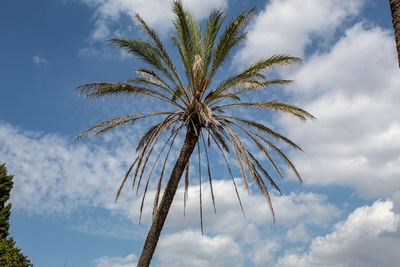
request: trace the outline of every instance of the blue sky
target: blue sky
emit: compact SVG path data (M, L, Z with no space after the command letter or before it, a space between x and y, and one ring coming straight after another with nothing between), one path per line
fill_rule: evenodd
M217 214L213 214L208 185L204 184L204 237L200 232L197 175L192 173L186 217L183 217L183 189L179 188L152 265L159 266L395 266L400 260L400 118L400 72L397 65L388 1L358 0L274 0L268 1L188 0L183 3L195 12L199 19L204 19L215 8L224 9L231 18L256 4L259 9L249 26L247 38L216 79L222 79L226 73L237 71L243 66L260 57L283 53L303 58L303 65L278 70L280 76L295 80L294 84L284 88L278 87L256 96L265 99L282 100L299 105L317 117L317 121L303 123L282 115L241 112L246 116L268 124L293 140L303 148L303 153L286 150L304 178L304 185L299 185L289 173L286 182L280 183L284 197L272 192L277 224L273 223L266 202L255 187L250 198L239 178L238 183L246 213L246 221L242 216L228 173L222 170L221 158L213 157ZM151 216L151 201L146 202L142 224L138 224L140 199L127 187L118 203L114 203L115 193L130 163L135 157L135 144L143 131L155 121L148 121L133 128L121 128L101 137L74 142L73 137L98 122L120 115L154 108L158 103L149 99L132 98L109 98L89 101L78 96L74 89L82 83L98 81L117 82L130 78L134 69L142 65L136 59L111 46L106 40L114 35L141 36L132 18L136 12L158 30L167 46L173 52L168 39L172 31L170 3L160 0L100 0L1 1L0 9L0 162L5 162L10 173L15 175L12 202L11 232L20 247L36 266L135 266L148 229ZM151 183L150 200L155 187ZM235 169L235 176L240 177L240 171Z

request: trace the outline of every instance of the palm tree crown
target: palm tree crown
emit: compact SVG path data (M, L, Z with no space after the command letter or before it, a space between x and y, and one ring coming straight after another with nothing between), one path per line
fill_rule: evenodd
M159 201L163 177L169 155L177 136L186 130L185 143L164 192L164 198L169 198L171 203L177 188L168 191L171 183L176 188L185 170L185 204L187 199L189 166L188 162L196 145L200 156L200 146L205 151L211 194L215 209L214 197L208 153L211 143L220 152L226 163L233 182L236 186L226 154L232 151L240 168L244 184L249 192L249 177L262 191L273 215L274 213L265 181L280 193L280 190L269 172L243 142L242 136L250 139L265 156L276 173L283 179L283 175L271 153L272 150L294 173L301 183L300 175L287 157L270 139L279 140L295 149L301 149L295 143L261 123L226 114L226 110L238 108L256 108L281 111L303 120L315 118L310 114L299 107L278 101L269 101L245 102L240 99L252 92L258 91L275 84L289 84L290 80L276 79L268 80L265 75L265 71L274 67L302 62L299 58L283 55L276 55L266 58L262 58L245 68L240 72L227 78L215 86L212 81L219 69L246 36L245 27L254 9L244 12L228 23L224 30L219 32L227 15L217 9L210 14L203 30L192 13L184 9L180 1L173 2L174 22L176 35L172 35L172 39L181 59L185 76L181 76L166 50L158 34L137 14L136 19L147 35L147 40L116 37L109 41L126 50L146 63L149 68L142 68L135 70L136 76L124 83L112 83L100 82L80 85L77 91L89 98L111 95L145 95L167 103L172 107L170 111L158 111L132 114L102 122L83 132L79 138L92 133L98 135L123 124L136 122L137 120L157 116L161 118L159 123L151 127L141 138L137 147L138 155L127 172L115 199L117 199L131 172L133 176L133 185L138 192L141 183L144 185L141 213L150 178L155 166L154 164L145 183L141 181L156 144L160 139L165 141L157 157L156 163L161 155L165 152L154 201L153 216L153 226L162 212L164 203ZM149 259L144 263L139 262L139 266L147 266L151 259L152 251ZM165 219L159 219L161 226L160 233ZM166 217L169 207L164 212ZM240 202L239 193L235 191Z

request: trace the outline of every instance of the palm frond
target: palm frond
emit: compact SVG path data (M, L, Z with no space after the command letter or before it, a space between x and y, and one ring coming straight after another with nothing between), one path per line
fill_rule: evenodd
M137 176L139 172L140 167L142 169L141 170L136 191L136 195L137 194L139 189L142 177L148 161L151 154L157 141L161 135L164 131L166 129L171 126L171 124L175 122L177 119L173 116L169 116L166 118L160 123L156 125L156 128L151 127L150 130L144 135L148 138L143 139L142 153L140 154L140 158L138 162L138 165L135 172L133 186L134 184ZM143 165L141 165L145 152L146 151L149 146L150 148L146 154L146 156Z
M245 185L246 191L247 189L248 194L250 194L250 191L247 176L243 164L242 160L240 156L239 146L232 136L229 133L222 125L222 124L217 121L214 121L219 124L218 125L220 130L223 134L231 143L235 153L236 159L240 168L241 174Z
M235 19L229 23L229 24L225 29L221 36L217 45L215 53L213 58L212 67L208 76L207 80L212 80L216 72L226 59L234 47L235 47L245 38L246 34L243 30L250 16L255 10L255 8L253 8L248 11L241 14Z
M241 107L255 107L273 110L278 110L280 111L296 117L304 121L307 119L315 119L315 117L309 113L302 109L294 105L289 104L277 101L273 101L269 102L260 102L240 103L230 104L217 107L214 107L213 110L218 110L230 108Z
M162 60L162 53L155 47L149 42L141 40L136 40L128 38L120 37L116 37L109 40L109 41L114 44L121 48L126 49L129 53L134 55L159 71L164 75L169 78L172 83L177 84L174 78L168 69L164 64Z
M238 190L237 191L237 186L235 181L233 175L230 165L223 150L215 138L213 134L209 131L211 137L222 155L226 165L231 178L234 185L235 192L241 209L242 213L245 219L245 215L243 207Z
M171 112L148 112L144 113L138 113L119 117L105 121L94 126L83 132L79 135L74 138L74 140L79 140L86 136L90 134L97 129L101 128L102 127L109 127L106 125L112 124L116 124L114 127L120 125L120 124L117 125L117 123L131 119L135 119L136 120L153 116L165 115L166 114L171 114Z
M277 153L286 164L294 173L301 184L303 182L301 177L294 165L280 149L274 145L274 144L258 134L253 132L250 130L246 129L238 124L231 122L235 125L245 132L245 133L255 141L258 147L263 151L266 149L253 137L255 136L259 138L264 142ZM274 168L275 168L282 178L283 178L283 176L276 166L275 162L274 164ZM270 160L271 161L270 157L267 154L267 156ZM300 146L297 148L301 150Z
M136 19L138 20L142 27L147 33L155 43L157 48L158 48L163 59L167 66L172 72L172 73L177 80L179 87L183 89L184 88L183 84L174 64L173 63L162 42L155 30L148 26L146 22L141 18L139 14L136 14Z
M180 107L180 105L175 102L171 101L168 97L161 93L155 90L150 89L145 87L134 86L129 84L123 83L110 83L101 82L97 83L93 83L83 84L79 86L76 90L82 95L87 98L102 97L112 95L116 96L119 95L138 95L149 96L169 103L176 106Z
M266 170L254 156L255 155L250 154L250 156L253 160L254 163L258 170L262 171L261 172L271 185L272 187L280 193L280 195L283 195L279 187L272 178Z
M212 132L212 133L216 139L221 145L224 150L229 153L230 152L229 148L222 135L216 130L219 127L210 127L210 128Z
M274 138L282 141L294 148L300 150L302 150L299 146L289 139L283 136L269 128L260 123L236 117L225 115L217 115L220 117L236 120L248 126L250 126L254 128L263 133L265 133Z
M106 127L105 127L96 133L95 132L95 136L97 136L106 132L107 132L112 129L116 127L130 122L132 126L138 118L128 118L130 119L121 120L113 123Z
M212 183L212 178L210 165L208 153L207 148L205 141L205 139L203 133L201 133L201 137L202 139L205 152L206 155L207 169L209 180L210 190L213 204L214 212L215 213L216 213L216 209L214 193Z
M293 82L292 80L276 79L274 80L269 80L262 82L260 87L257 85L256 84L252 86L243 86L243 88L239 90L237 90L233 93L237 96L241 94L246 93L250 91L259 90L267 87L271 85L277 85L275 84L281 85L285 85L289 84Z
M300 183L303 183L302 179L299 173L292 162L289 159L280 149L273 144L267 140L263 138L261 139L266 143L275 151L276 151L281 158L292 171L293 171Z
M190 27L190 13L185 10L182 5L181 1L175 1L173 4L173 13L175 14L175 18L173 22L177 35L178 33L179 41L173 34L172 38L180 53L182 61L184 65L190 87L194 89L194 84L192 83L194 80L192 68L194 60L195 52L195 45L193 42L195 36L192 36L193 31Z
M241 130L243 130L253 141L257 146L264 154L268 159L272 165L273 167L282 179L284 179L284 177L281 171L265 147L250 133L244 128L240 126L239 126ZM230 123L230 121L226 121L229 123Z
M274 223L275 223L275 215L271 200L269 194L268 189L265 184L261 177L261 176L256 169L254 165L252 166L254 170L256 183L259 188L262 192L267 201L269 208L271 212ZM250 156L256 164L260 165L255 157L249 152L248 152Z
M200 145L198 141L197 145L198 155L198 165L199 183L199 198L200 216L200 220L201 232L203 236L203 215L202 198L202 184L201 167L201 162L200 149Z
M279 79L273 80L262 81L255 78L251 78L247 79L242 79L244 80L239 79L225 84L221 84L216 91L211 92L207 97L206 101L210 106L214 106L218 103L227 98L232 98L236 100L240 100L239 95L243 94L248 92L257 90L258 91L267 88L268 86L277 84L282 85L286 85L291 83L291 80L283 80ZM231 93L226 93L228 91Z
M208 18L206 27L203 38L203 55L202 53L203 63L204 77L202 78L203 82L203 88L207 88L206 80L204 81L215 50L215 41L222 24L226 17L222 12L218 10L214 10L209 16Z
M116 203L118 199L127 180L135 164L137 163L138 159L137 157L132 164L131 163L130 167L125 175L125 176L117 192L115 201Z
M217 97L222 93L231 88L238 88L242 87L245 89L257 89L265 87L271 84L268 80L266 82L265 77L261 72L270 68L275 68L279 66L288 65L297 63L301 63L301 59L295 57L291 57L286 55L275 55L268 58L261 59L249 66L240 73L230 77L224 81L214 90L209 93L206 98L206 102L209 103ZM280 80L282 85L283 83L284 80Z
M165 162L167 160L172 147L176 137L180 131L181 127L177 129L172 131L172 132L161 149L156 158L152 168L148 176L148 177L143 195L140 211L139 223L141 222L141 218L142 214L143 206L144 201L150 179L160 157L171 139L172 137L171 145L170 143L169 149L165 158ZM163 170L162 172L158 182L156 194L154 201L153 212L153 218L157 208L159 195L161 188L162 176ZM164 162L163 171L165 168L165 164ZM146 163L143 164L146 165Z
M178 130L173 138L173 139L169 147L169 149L165 157L161 172L158 180L157 189L154 201L153 212L153 217L154 217L157 207L158 209L159 197L161 189L162 181L167 162L172 148L175 140L180 130L179 128Z
M233 145L237 147L239 151L243 158L243 162L244 162L246 167L250 174L250 176L255 183L255 177L254 170L251 165L251 162L248 156L247 150L243 143L234 129L230 126L229 122L228 122L222 118L221 123L229 129L229 132L226 128L222 128L223 130L229 138L232 144Z
M156 91L143 87L134 86L129 84L123 83L114 83L98 82L96 83L91 83L83 84L76 88L79 94L87 98L102 97L108 95L146 95L151 96L156 95L160 96L160 93Z
M151 81L151 82L156 84L163 90L170 94L173 90L172 89L166 81L165 81L158 75L153 71L148 69L142 68L138 69L137 68L134 72L140 76L144 81ZM127 80L129 82L144 82L142 81L137 81L138 78L135 78Z

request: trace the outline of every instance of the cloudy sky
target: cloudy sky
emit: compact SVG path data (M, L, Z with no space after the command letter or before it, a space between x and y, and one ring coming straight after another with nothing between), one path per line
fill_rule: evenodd
M213 211L208 184L202 184L204 203L204 236L200 231L198 174L192 172L186 216L183 216L183 187L179 188L153 260L155 266L396 266L400 259L400 71L397 66L388 0L285 0L253 1L221 0L185 0L183 5L193 10L199 20L204 20L213 9L223 9L230 18L255 5L259 8L248 27L248 36L216 79L222 79L227 72L233 72L259 58L279 54L288 54L303 58L303 65L286 68L272 74L296 81L291 86L274 88L257 96L267 100L281 100L299 105L317 117L316 121L302 122L277 114L252 115L247 111L242 114L268 124L300 145L305 152L295 152L283 147L300 171L305 183L300 186L288 171L286 182L279 183L285 195L271 191L276 220L274 224L263 196L252 186L250 198L241 180L237 179L238 190L242 198L246 219L242 215L230 177L222 168L220 157L213 157L214 185L217 213ZM36 266L50 267L57 266L135 266L149 227L154 183L150 184L148 200L144 206L142 223L138 224L141 199L127 185L118 203L114 203L115 194L129 165L136 155L135 144L140 136L155 120L120 129L97 138L90 138L77 142L73 138L94 124L118 115L150 110L160 103L138 98L108 98L89 101L78 96L74 90L79 84L97 81L115 82L130 79L133 70L141 64L138 60L110 45L106 40L113 36L122 35L140 39L143 34L132 19L137 12L152 26L156 28L172 53L176 55L169 38L172 32L170 2L162 0L35 0L1 1L0 12L0 162L6 162L9 173L15 174L12 201L11 232L20 247ZM240 177L240 171L234 167L234 177Z

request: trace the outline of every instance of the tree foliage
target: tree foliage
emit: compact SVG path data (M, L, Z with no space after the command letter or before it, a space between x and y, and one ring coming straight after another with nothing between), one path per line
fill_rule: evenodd
M15 241L11 238L6 239L1 237L0 242L0 266L5 267L24 267L33 266L28 259L21 251L20 249L16 247Z
M7 175L7 172L5 164L1 164L0 167L0 238L6 238L9 234L9 220L11 207L11 203L6 204L10 197L10 192L13 186L12 175Z
M1 164L0 167L0 266L5 267L22 267L33 266L25 255L21 251L20 249L15 246L15 242L13 238L9 237L9 219L11 211L11 203L6 204L10 197L10 193L13 186L13 175L7 175L7 170L5 164Z

